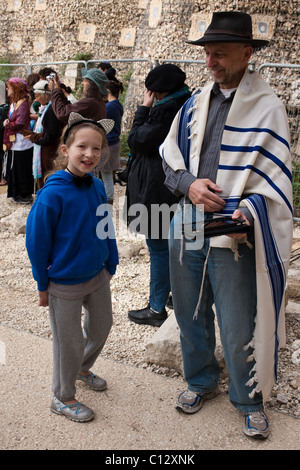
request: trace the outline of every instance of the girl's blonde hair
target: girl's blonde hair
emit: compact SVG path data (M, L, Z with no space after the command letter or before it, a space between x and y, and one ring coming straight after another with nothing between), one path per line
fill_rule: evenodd
M66 140L64 143L66 131L68 130L68 125L64 129L60 140L60 144L57 151L56 156L53 162L52 170L45 175L44 181L46 181L51 175L60 170L65 170L67 166L68 162L66 158L63 154L60 147L64 144L67 148L71 146L75 139L76 132L80 129L86 128L90 128L98 132L102 137L102 147L101 149L103 154L110 154L107 152L108 148L108 143L106 138L106 134L104 129L93 123L84 121L70 129L67 136Z

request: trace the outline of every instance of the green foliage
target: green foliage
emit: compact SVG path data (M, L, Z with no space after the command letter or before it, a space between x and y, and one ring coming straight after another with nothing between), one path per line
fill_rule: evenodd
M129 148L127 141L128 139L128 134L130 133L124 133L126 134L121 134L120 139L121 143L121 147L120 154L122 158L127 158L130 151Z
M128 88L131 76L132 76L133 70L131 67L121 78L120 80L122 81L124 90L122 94L120 95L119 99L124 107L126 95ZM121 149L120 153L122 158L128 158L130 151L127 141L128 139L129 132L123 134L122 133L120 137L121 145Z
M133 70L131 67L126 74L123 75L120 80L123 84L123 88L124 88L123 92L120 96L119 99L122 105L124 106L127 90L128 90L129 82L133 72Z
M119 98L119 100L124 107L126 95L128 89L129 83L131 77L133 72L133 68L130 68L120 79L123 85L124 90L123 91ZM127 158L129 154L130 150L127 142L128 138L129 132L120 135L121 147L120 154L122 158Z
M93 55L91 52L87 52L83 53L76 53L74 57L70 57L69 60L80 61L87 61L92 59Z
M11 77L11 73L13 69L12 67L8 66L1 66L1 64L8 64L9 62L9 60L5 58L1 57L0 58L0 81L6 81Z
M293 186L293 203L294 207L295 217L299 217L300 215L300 163L298 163L300 162L294 163L293 168L292 174Z

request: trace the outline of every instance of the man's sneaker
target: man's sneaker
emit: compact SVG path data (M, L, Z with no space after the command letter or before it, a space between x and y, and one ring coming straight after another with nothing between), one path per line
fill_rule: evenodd
M187 413L188 414L192 414L198 412L202 408L204 401L214 398L218 395L218 388L216 387L213 391L206 393L200 393L194 392L190 390L186 390L179 395L176 404L176 409L181 412Z
M105 380L98 376L94 374L90 371L88 375L78 374L77 379L82 381L90 388L94 390L101 391L105 390L107 387L107 383Z
M258 411L256 412L252 412L245 415L244 420L243 431L247 436L260 439L266 439L269 435L269 431L268 420L266 414L262 411Z
M128 316L130 320L138 324L142 324L156 326L161 326L167 318L168 316L166 311L164 307L161 312L156 312L152 309L151 308L149 303L148 306L145 308L138 310L132 310L128 312Z

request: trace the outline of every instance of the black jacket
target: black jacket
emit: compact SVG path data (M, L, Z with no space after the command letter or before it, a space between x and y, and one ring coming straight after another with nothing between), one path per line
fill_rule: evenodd
M58 145L62 131L64 126L62 122L58 120L54 112L51 103L50 105L45 113L42 121L43 131L42 133L33 134L30 140L34 143L39 144L37 145L43 146Z
M164 184L165 176L162 166L162 159L159 153L159 147L165 139L168 133L173 120L179 110L191 94L186 86L181 93L170 95L165 99L160 102L151 109L145 106L139 106L136 112L132 128L129 135L128 142L129 147L134 159L129 174L127 188L127 206L129 211L133 204L143 204L148 211L148 228L153 224L153 218L151 218L151 205L156 204L156 205L167 204L169 207L178 202L178 198L171 193ZM136 218L135 214L135 208L132 208L133 214L128 214L128 223L131 223ZM151 237L150 233L145 233L142 227L138 227L137 231Z

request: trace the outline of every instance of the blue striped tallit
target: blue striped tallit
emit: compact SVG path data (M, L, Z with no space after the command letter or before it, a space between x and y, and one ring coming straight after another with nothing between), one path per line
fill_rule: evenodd
M284 326L285 306L284 296L292 239L293 221L291 171L288 124L284 107L271 89L257 73L246 72L235 94L223 133L216 184L223 190L221 196L226 202L223 213L232 214L237 207L244 206L248 207L254 219L257 289L257 310L254 335L251 345L254 349L252 356L254 363L248 385L256 384L253 393L261 391L266 400L276 379L278 348L285 344L285 330ZM210 84L186 103L173 122L169 133L160 150L163 157L172 170L187 169L197 177L199 161L207 116L212 85ZM211 247L237 248L236 240L224 236L211 239Z
M283 261L281 258L276 241L272 232L272 228L269 219L267 205L265 199L259 195L255 195L248 198L248 202L252 207L256 215L256 218L259 222L261 229L263 248L265 255L265 261L269 280L269 284L272 291L272 295L271 297L273 304L275 327L274 339L275 347L274 376L277 378L278 349L279 345L278 328L281 306L284 296L286 281L286 274Z

